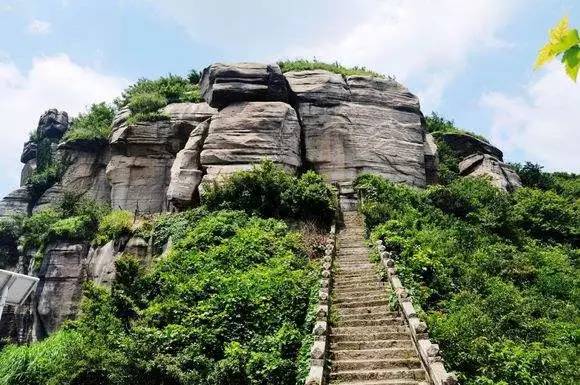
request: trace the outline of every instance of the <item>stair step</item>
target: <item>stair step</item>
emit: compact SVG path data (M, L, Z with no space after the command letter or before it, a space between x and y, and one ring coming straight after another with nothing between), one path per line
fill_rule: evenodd
M347 302L339 303L335 304L335 308L341 309L350 308L363 308L370 307L379 306L387 308L389 305L387 300L383 298L383 299L368 300L364 300L353 302Z
M410 342L410 336L405 332L393 332L383 331L381 332L376 332L364 334L350 334L348 333L340 334L333 333L329 336L332 342L352 341L363 341L386 340L394 340L392 339L409 340Z
M411 348L399 348L394 348L370 349L348 350L333 350L331 353L331 358L335 360L346 360L369 359L398 358L417 358L416 351Z
M379 334L383 332L391 332L406 333L407 329L405 325L390 324L388 327L371 325L372 326L336 326L331 329L333 334L346 334L357 335L361 334L365 335L370 334Z
M353 284L360 283L375 283L380 282L377 276L375 275L376 276L360 277L344 277L344 278L339 276L335 277L334 281L334 285L338 286L343 285Z
M341 341L331 342L330 347L331 351L340 351L351 350L355 351L375 349L402 348L412 349L413 345L411 339L383 339L385 340L362 341Z
M359 327L378 326L385 327L393 325L394 326L404 325L403 319L399 317L395 318L386 318L364 319L360 319L348 320L342 319L337 323L337 327Z
M373 380L396 379L406 379L425 380L425 372L421 369L385 369L387 370L365 371L353 371L331 372L330 375L331 380L345 381L362 380Z
M411 369L421 369L421 363L418 358L409 359L405 358L392 358L394 359L364 360L347 360L331 361L331 370L336 372L347 371L355 371L362 370L366 371L373 370L380 370L400 368Z
M421 382L421 383L411 379L394 379L390 380L381 380L359 381L337 382L333 381L331 385L428 385L425 381L425 383Z
M356 286L352 288L343 288L339 287L333 288L332 292L337 296L339 295L350 296L362 295L368 293L382 293L386 295L388 294L388 286L382 285L384 286L378 285L374 285L369 287L360 287Z
M334 307L339 315L339 316L350 315L355 315L360 318L364 317L368 314L386 314L392 311L388 306L382 305L376 305L374 306L350 307L342 307L342 308L335 306Z
M344 314L340 315L340 321L362 320L383 319L387 318L392 319L403 320L400 314L396 311L384 311L376 313L354 314Z
M334 304L354 304L367 302L372 301L387 301L387 294L382 292L376 291L378 292L371 292L357 296L349 296L337 295L335 294L333 301Z

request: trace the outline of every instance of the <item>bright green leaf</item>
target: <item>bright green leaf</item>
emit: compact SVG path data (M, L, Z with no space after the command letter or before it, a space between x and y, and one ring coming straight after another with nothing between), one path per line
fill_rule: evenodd
M562 62L563 62L565 66L566 72L575 82L580 68L580 46L576 46L571 48L566 51L562 58Z

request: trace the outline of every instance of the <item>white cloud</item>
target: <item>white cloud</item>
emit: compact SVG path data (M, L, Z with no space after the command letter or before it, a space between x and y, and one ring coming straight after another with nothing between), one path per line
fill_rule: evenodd
M499 33L523 2L519 0L437 0L356 0L313 1L307 0L296 0L292 2L269 2L250 0L239 3L225 0L209 2L178 0L149 0L163 14L174 19L195 39L228 52L236 52L241 59L260 60L301 57L340 62L349 65L363 65L394 76L417 89L426 111L437 107L447 87L466 66L471 55L489 49L508 49L510 45L501 40Z
M40 35L49 34L51 31L51 24L50 22L37 19L32 19L34 20L31 20L27 27L28 32L35 35Z
M562 67L559 63L553 63L524 88L519 96L496 92L490 92L481 96L481 105L491 110L492 117L491 140L502 148L507 155L518 152L522 154L523 158L543 165L549 170L567 170L580 173L580 158L577 153L580 142L580 86L567 78Z
M110 101L117 96L128 83L125 79L101 74L91 68L82 66L72 61L66 54L33 59L32 68L27 72L23 72L11 62L0 62L0 114L2 121L0 128L0 170L4 171L0 176L0 197L18 186L20 172L22 165L19 160L23 143L27 140L28 134L36 128L40 115L49 108L56 108L67 111L70 117L76 115L93 102Z

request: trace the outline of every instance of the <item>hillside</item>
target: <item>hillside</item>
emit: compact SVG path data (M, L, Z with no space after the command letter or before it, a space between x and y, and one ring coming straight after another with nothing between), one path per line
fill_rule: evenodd
M0 267L41 278L36 290L24 306L6 308L1 320L0 384L323 384L453 384L457 377L462 384L573 384L578 375L576 350L579 314L578 252L580 179L574 174L542 172L540 165L505 163L501 149L435 114L424 117L418 98L393 79L363 68L304 61L288 61L277 64L215 64L185 77L171 75L154 80L141 79L122 93L113 105L95 104L77 118L55 108L44 113L22 152L21 187L0 200ZM396 271L414 303L421 307L419 340L407 337L418 330L389 284L377 252L365 246L381 241L396 262ZM420 340L440 347L428 361L421 356ZM449 372L439 383L432 370L442 357Z

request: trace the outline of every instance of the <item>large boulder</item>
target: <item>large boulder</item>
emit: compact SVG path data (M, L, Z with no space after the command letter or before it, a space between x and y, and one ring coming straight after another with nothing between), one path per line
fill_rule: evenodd
M29 141L25 142L23 150L21 156L21 161L22 163L26 163L30 160L35 159L37 155L37 145L35 142Z
M288 93L285 79L278 65L273 64L247 63L226 64L216 63L204 69L200 81L201 93L210 106L220 109L232 103L247 101L280 101L284 102L288 100Z
M280 102L243 102L231 105L223 109L211 119L207 135L200 158L202 165L208 170L204 182L214 180L214 176L219 174L225 176L237 170L246 169L265 158L293 171L301 165L300 142L301 131L296 112L290 105Z
M466 133L459 133L434 133L434 136L439 140L448 145L453 152L460 158L464 158L474 154L488 154L502 161L503 159L503 152L494 146L471 135Z
M485 176L490 178L492 184L506 191L510 192L522 186L521 181L517 173L506 164L497 158L487 154L474 154L461 161L459 165L460 175L465 176Z
M28 215L29 207L31 199L30 193L26 187L22 187L13 191L6 196L0 200L0 218L2 217L16 215Z
M80 300L82 296L82 283L87 279L86 260L88 247L83 244L60 242L48 246L46 250L38 276L40 278L35 295L37 301L36 308L37 318L35 328L37 338L41 338L55 331L65 320L73 318L77 313Z
M69 127L69 121L68 114L64 111L59 111L56 109L50 109L41 115L38 125L37 132L40 137L45 137L55 139L60 139L65 133Z
M303 128L306 160L315 170L324 175L332 182L350 184L360 173L374 173L395 181L420 186L426 185L424 147L424 130L421 124L421 116L418 99L395 80L361 76L344 77L325 71L315 71L290 72L285 74L292 92L292 99L297 105Z
M182 122L190 124L194 126L199 123L204 121L217 113L216 109L211 107L206 103L193 103L185 102L183 103L173 103L168 105L162 109L162 112L169 117L172 122Z
M200 160L200 156L210 123L208 118L208 120L199 124L191 133L189 139L184 148L177 155L173 163L171 170L170 182L167 191L167 200L175 207L181 209L189 207L198 202L198 187L201 182L203 177L203 173Z

